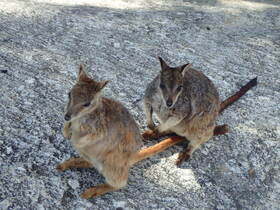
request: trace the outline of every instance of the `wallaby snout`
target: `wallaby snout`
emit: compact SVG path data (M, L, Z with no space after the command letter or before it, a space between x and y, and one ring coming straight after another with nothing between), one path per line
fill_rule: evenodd
M70 121L71 119L71 115L68 113L66 113L64 117L65 121Z
M173 104L173 102L171 98L169 98L166 102L166 106L170 108Z

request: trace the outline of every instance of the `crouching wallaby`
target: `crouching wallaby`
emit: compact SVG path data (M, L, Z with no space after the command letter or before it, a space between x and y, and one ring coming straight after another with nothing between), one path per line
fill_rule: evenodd
M216 119L219 113L247 92L251 88L257 84L257 78L253 79L247 84L237 93L220 104L219 95L214 85L203 73L192 68L190 63L174 68L167 65L163 59L159 57L161 68L161 72L148 86L145 92L144 101L144 105L147 121L147 125L151 130L146 131L143 135L144 138L158 137L166 134L173 133L186 138L189 142L188 146L181 152L179 154L177 161L177 165L181 164L183 160L186 160L190 158L192 153L202 144L209 140L214 135L220 135L229 131L227 125L215 126ZM155 112L160 123L156 128L151 115Z
M94 167L105 177L106 183L95 186L88 189L80 195L84 198L89 198L104 194L111 191L114 191L125 186L127 182L129 170L132 165L139 161L155 154L182 140L181 138L168 139L148 148L140 150L142 143L142 137L136 123L125 107L118 102L101 96L101 91L109 81L97 82L88 77L81 64L78 76L78 80L69 93L69 101L66 108L65 119L63 134L66 139L70 139L73 146L80 155L80 158L72 158L58 165L56 168L63 171L70 168L85 168Z

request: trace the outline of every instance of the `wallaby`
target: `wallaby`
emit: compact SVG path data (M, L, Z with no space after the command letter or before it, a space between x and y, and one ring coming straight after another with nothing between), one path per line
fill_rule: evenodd
M144 101L144 106L147 123L147 127L151 129L143 133L143 137L148 138L157 137L168 134L173 133L186 138L189 142L188 146L181 152L179 154L176 164L180 165L183 160L188 160L192 154L199 146L207 141L214 135L220 135L229 131L227 125L215 126L215 122L218 114L247 92L251 88L257 84L257 78L252 80L242 88L233 96L221 103L220 104L219 95L214 85L202 72L198 71L191 67L191 63L176 67L169 67L164 60L159 57L161 68L161 72L148 86L145 92ZM160 123L156 128L152 118L152 117L154 111Z
M181 141L181 138L177 138L167 139L153 146L140 150L142 143L142 137L139 129L135 121L125 107L118 102L102 96L101 91L109 81L98 82L88 77L82 65L80 65L78 80L69 93L69 100L65 112L65 121L63 130L63 134L66 139L70 139L73 146L79 154L80 158L72 158L58 165L57 169L63 171L70 168L85 168L94 167L105 177L106 183L95 186L88 189L80 195L84 198L89 198L104 194L108 192L114 191L123 187L127 184L128 175L130 167L137 162L153 155Z

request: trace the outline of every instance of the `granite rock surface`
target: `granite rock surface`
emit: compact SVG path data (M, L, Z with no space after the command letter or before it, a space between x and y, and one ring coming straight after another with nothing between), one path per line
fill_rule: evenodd
M227 1L223 0L163 0L146 0L138 1L116 0L79 0L75 1L61 0L0 0L0 185L0 209L36 209L40 210L49 209L199 209L280 209L280 52L280 2L275 0L260 1L254 0ZM175 146L134 166L130 172L129 183L124 189L90 200L81 199L79 195L84 189L103 182L104 178L94 169L70 170L62 173L55 170L56 164L77 154L63 137L61 133L64 106L67 100L67 93L75 81L79 63L84 63L90 75L97 80L113 80L105 89L105 95L120 101L129 109L142 130L146 129L141 100L146 86L158 73L160 68L157 56L162 56L171 65L175 66L189 62L202 71L213 81L219 91L222 100L231 95L249 80L257 76L259 84L234 105L229 108L218 119L219 124L229 124L231 131L228 135L213 138L194 154L191 160L178 169L174 164L179 151L183 148L183 144ZM156 141L145 142L145 146L153 145Z

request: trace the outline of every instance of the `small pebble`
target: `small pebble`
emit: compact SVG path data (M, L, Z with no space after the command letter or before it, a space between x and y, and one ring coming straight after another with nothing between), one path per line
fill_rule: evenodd
M114 47L116 48L120 48L120 43L114 43Z
M254 169L249 169L248 171L248 175L251 177L255 177L256 173Z

